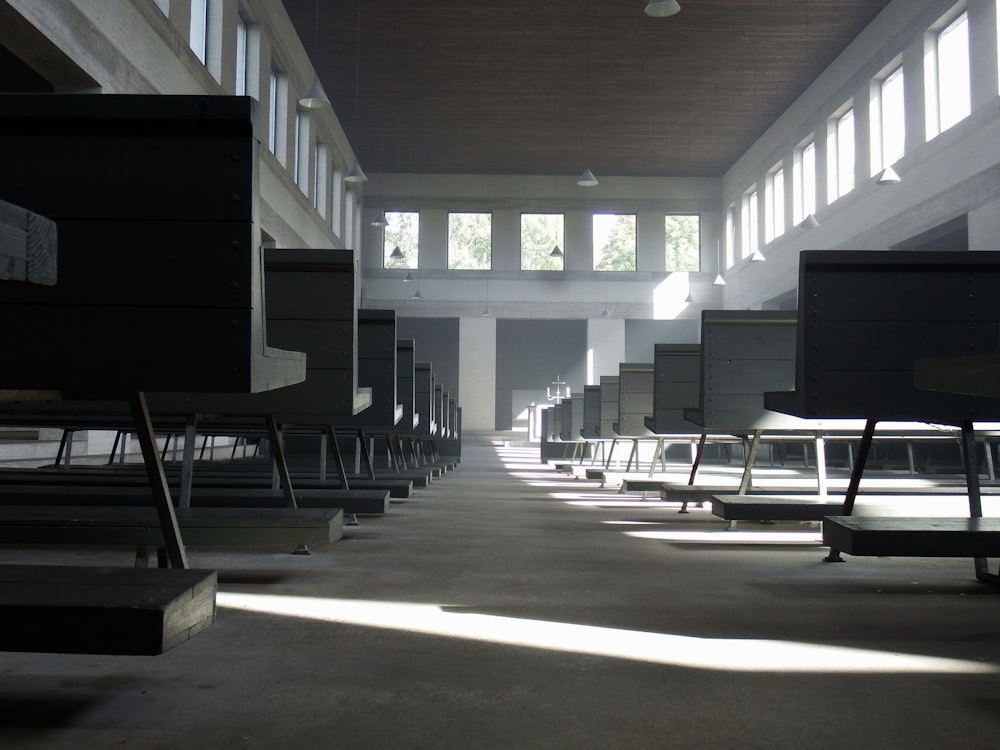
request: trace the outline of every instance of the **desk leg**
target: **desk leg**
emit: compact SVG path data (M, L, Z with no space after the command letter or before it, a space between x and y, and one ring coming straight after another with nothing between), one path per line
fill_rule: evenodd
M664 437L658 437L655 449L652 457L649 471L647 477L652 478L655 471L657 460L662 460L663 449L664 441Z
M755 430L748 449L746 457L744 470L739 488L738 494L743 495L748 492L752 483L752 470L759 449L761 436L761 430Z
M973 422L966 421L961 424L961 434L963 462L966 478L969 502L970 518L982 518L981 492L977 461L977 448ZM975 558L974 562L976 578L981 581L993 584L1000 583L1000 576L989 572L988 558Z
M851 515L860 486L861 480L873 440L874 433L878 419L868 419L866 423L854 462L849 483L842 508L842 515ZM844 562L839 550L831 547L827 556L823 559L827 562Z
M828 494L828 486L826 466L825 439L822 435L816 435L815 440L816 463L817 483L818 493L820 497L826 497Z
M690 471L688 485L694 485L697 473L703 454L707 437L707 433L703 432L700 436L692 463L691 473Z
M180 488L179 507L186 508L191 507L191 499L193 479L193 472L194 450L196 440L197 420L197 414L191 414L186 417L185 425L184 440L181 469L181 483Z
M186 553L177 522L171 495L157 449L151 421L144 392L131 392L128 397L129 405L140 446L154 502L160 522L169 562L172 568L188 568Z

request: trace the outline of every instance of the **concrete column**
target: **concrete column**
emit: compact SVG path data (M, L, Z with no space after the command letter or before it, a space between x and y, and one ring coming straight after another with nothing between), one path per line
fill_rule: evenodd
M853 98L855 143L854 184L856 189L865 184L871 177L871 99L870 84L866 83L863 88L856 92Z
M565 216L565 257L564 266L566 271L593 271L593 229L590 212L578 211L566 211Z
M419 251L418 269L447 269L448 219L448 211L440 209L423 209L420 213L420 219L418 243Z
M491 239L492 255L491 270L520 271L520 212L513 210L494 210L492 214L492 226Z
M998 29L996 0L968 0L967 13L968 11L970 38L971 107L973 111L995 99L998 93L998 50L997 39Z
M905 144L904 153L909 154L920 148L927 140L926 105L924 59L925 45L923 35L919 35L903 51L902 61L904 72L905 132Z
M636 216L636 270L640 272L648 272L659 273L665 271L665 214L661 212L638 212Z
M459 341L459 391L461 395L463 414L463 429L471 431L491 431L495 429L496 419L496 319L491 317L460 318Z

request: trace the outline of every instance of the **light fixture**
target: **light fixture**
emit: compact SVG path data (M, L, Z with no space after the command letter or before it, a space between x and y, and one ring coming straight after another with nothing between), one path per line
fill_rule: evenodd
M761 253L759 249L755 249L748 258L752 262L762 262L766 260L765 256Z
M331 106L331 103L325 92L318 78L318 74L314 73L314 81L303 94L300 98L298 104L305 109L319 109ZM319 46L318 44L319 22L318 18L319 14L319 0L315 0L315 6L314 29L314 42L313 49L314 67L318 65Z
M560 258L564 256L563 252L558 245L555 245L549 255L549 257L554 258Z
M343 180L349 183L364 183L369 180L356 159L353 165Z
M407 272L403 279L403 282L406 283L414 281L415 279L411 271L407 271Z
M420 291L419 287L418 287L413 296L414 299L422 299L423 297L422 293Z
M319 78L315 78L313 83L303 94L298 103L302 107L306 109L320 109L331 106L331 103L318 79Z
M489 307L488 306L483 309L483 310L481 314L482 317L489 317L491 314Z
M877 178L876 181L878 185L891 185L898 184L902 181L899 176L893 168L890 166L884 169Z
M676 0L648 0L645 7L644 11L647 16L660 18L672 16L678 13L682 9Z
M695 301L692 294L689 293L685 299L685 303L688 304L695 304Z
M386 227L388 222L384 210L380 210L376 216L371 222L371 226L378 227Z
M356 39L355 62L355 104L354 117L355 121L354 136L360 139L360 98L359 94L360 86L360 2L356 0L356 18L355 29ZM369 180L361 167L356 155L355 161L344 179L345 182L354 184L365 183Z
M721 250L721 242L717 241L717 275L712 285L721 286L726 285L726 281L722 273L723 267L723 260Z
M810 213L798 224L798 228L808 229L820 227L820 223L814 214Z
M583 187L593 187L598 185L599 183L592 171L588 167L581 175L578 179L576 185Z
M404 254L403 254L399 245L396 245L390 254L388 258L395 260L399 260L404 259Z
M611 314L609 310L606 306L602 312L600 317L605 318L610 318Z

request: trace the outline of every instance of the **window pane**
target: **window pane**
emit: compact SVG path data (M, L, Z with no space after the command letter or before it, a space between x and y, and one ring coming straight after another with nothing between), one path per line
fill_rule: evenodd
M666 215L665 220L665 269L669 272L677 271L686 272L696 272L700 270L700 217L696 215Z
M882 81L880 102L881 106L881 119L882 169L895 163L903 156L905 143L905 121L903 68L899 67Z
M744 196L742 208L742 256L745 258L758 251L759 247L758 216L758 192L754 190Z
M450 213L449 218L448 257L448 268L454 270L489 270L491 266L491 213Z
M963 13L938 35L938 81L940 116L940 130L944 131L969 115L971 111L970 74L969 47L967 14Z
M521 214L521 270L564 270L564 214ZM558 247L561 252L553 258L553 250Z
M838 119L836 131L837 161L837 173L835 197L839 198L852 190L854 186L855 143L854 134L854 114L852 108Z
M593 225L594 270L603 271L636 271L636 217L632 214L593 214Z
M769 242L784 233L784 176L783 169L778 169L769 175L766 185L766 199L765 215L766 219L765 230L765 241Z
M248 60L247 43L247 23L243 17L239 16L237 21L236 34L236 69L235 92L236 96L242 96L247 94L247 64Z
M207 0L192 0L190 12L190 47L203 65L206 61L207 39Z
M418 263L419 212L386 212L387 223L383 231L383 263L385 268L394 268L417 269ZM403 257L391 257L394 253ZM395 253L396 248L400 249L399 253Z

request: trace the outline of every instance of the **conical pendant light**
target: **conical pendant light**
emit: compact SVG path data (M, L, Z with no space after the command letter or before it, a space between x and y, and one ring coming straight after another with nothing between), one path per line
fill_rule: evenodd
M885 168L879 176L878 176L876 181L878 185L891 185L898 184L902 181L899 176L893 168L890 166Z
M378 227L386 227L388 222L384 210L380 210L376 216L371 222L371 226Z
M319 109L332 106L321 84L317 78L301 97L298 102L300 106L306 109Z
M588 167L577 180L577 185L583 187L593 187L598 185L599 183L592 171Z
M660 18L672 16L678 13L682 9L676 0L649 0L646 5L644 11L647 16Z
M369 180L356 159L353 165L343 180L349 183L364 183Z

